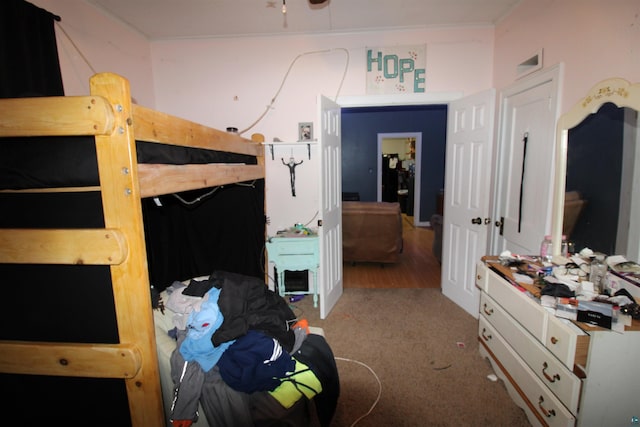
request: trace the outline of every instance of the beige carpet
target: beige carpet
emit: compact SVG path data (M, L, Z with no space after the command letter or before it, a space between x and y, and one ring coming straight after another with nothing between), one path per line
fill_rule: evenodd
M375 376L368 368L374 371L382 385L380 398L372 412L358 422L356 426L529 426L525 413L512 402L500 380L493 382L486 377L493 372L488 362L478 354L477 320L442 295L440 289L365 289L347 288L327 319L320 321L318 309L313 307L312 300L309 296L291 306L295 313L309 320L312 326L322 327L336 357L340 377L341 391L333 427L349 427L368 411L378 397L379 386Z

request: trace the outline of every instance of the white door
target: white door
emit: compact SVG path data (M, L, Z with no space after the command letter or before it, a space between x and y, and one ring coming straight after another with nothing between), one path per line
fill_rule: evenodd
M319 278L320 318L324 320L343 293L342 232L342 220L341 157L341 127L340 123L341 113L340 106L324 96L319 95L318 102L320 130L318 139L320 162L319 198L320 210L320 225L319 229L320 249L320 267Z
M476 318L478 317L479 293L475 286L475 265L487 251L487 240L491 219L489 218L494 118L496 91L492 89L450 103L448 110L443 231L442 274L442 293Z
M558 107L558 89L559 67L554 67L543 73L517 83L504 91L501 97L501 130L497 146L499 154L497 167L496 208L494 216L498 224L502 219L502 230L494 228L496 242L491 249L496 254L508 249L513 253L534 255L539 252L540 243L545 235L550 233L553 186L554 177L555 131Z

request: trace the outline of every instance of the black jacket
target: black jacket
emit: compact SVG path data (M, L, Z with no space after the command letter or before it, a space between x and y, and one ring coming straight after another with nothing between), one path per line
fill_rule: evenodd
M295 335L291 327L297 320L285 299L269 289L263 281L257 278L240 274L222 271L214 271L209 278L211 285L220 289L218 305L224 319L223 323L213 335L212 340L213 345L217 346L227 341L235 339L246 334L249 329L258 330L278 340L280 344L287 352L291 352L295 343Z

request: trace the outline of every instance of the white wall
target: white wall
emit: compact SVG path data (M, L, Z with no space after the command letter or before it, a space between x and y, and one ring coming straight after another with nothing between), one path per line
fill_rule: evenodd
M318 146L314 145L307 146L304 142L288 145L274 145L274 160L271 159L270 146L266 147L265 157L266 175L266 196L267 212L270 222L267 226L267 235L274 236L276 232L293 226L297 223L308 224L308 228L316 228L319 211L319 193L320 167ZM288 163L292 156L296 163L304 162L295 167L295 182L296 196L292 197L289 168L281 162ZM310 159L308 149L310 147Z
M633 82L640 82L640 0L524 0L511 14L496 26L495 41L495 72L493 81L494 87L501 89L515 82L517 65L542 48L545 68L561 62L565 64L565 73L561 95L561 113L568 111L597 82L612 77L621 77Z
M134 102L151 108L155 107L155 99L151 68L150 45L145 38L130 28L108 17L97 9L84 1L72 0L29 0L29 2L61 17L62 21L56 24L56 32L60 64L63 78L65 94L70 96L89 95L89 79L93 74L101 72L114 72L129 79Z
M216 38L192 40L158 41L152 43L152 53L157 109L220 128L235 126L241 131L252 125L261 115L276 94L292 62L296 60L272 109L266 115L246 136L254 132L263 133L269 142L275 137L285 140L297 140L297 122L316 121L316 96L321 93L334 100L341 87L340 95L365 95L366 47L427 44L426 91L474 93L490 86L493 72L493 28L447 29L416 31L372 32L335 35L248 37L229 39ZM324 53L306 54L320 51Z

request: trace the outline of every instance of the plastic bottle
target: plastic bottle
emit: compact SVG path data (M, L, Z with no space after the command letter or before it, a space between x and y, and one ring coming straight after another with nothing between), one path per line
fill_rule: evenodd
M551 262L552 256L552 240L550 235L546 235L543 240L541 244L540 251L540 257L543 262Z
M589 281L593 283L594 291L601 294L604 290L605 278L608 268L605 262L605 258L604 254L596 254L595 258L591 262L590 266L590 270Z
M565 257L566 257L570 256L569 247L569 243L566 235L562 235L561 250L561 254Z

